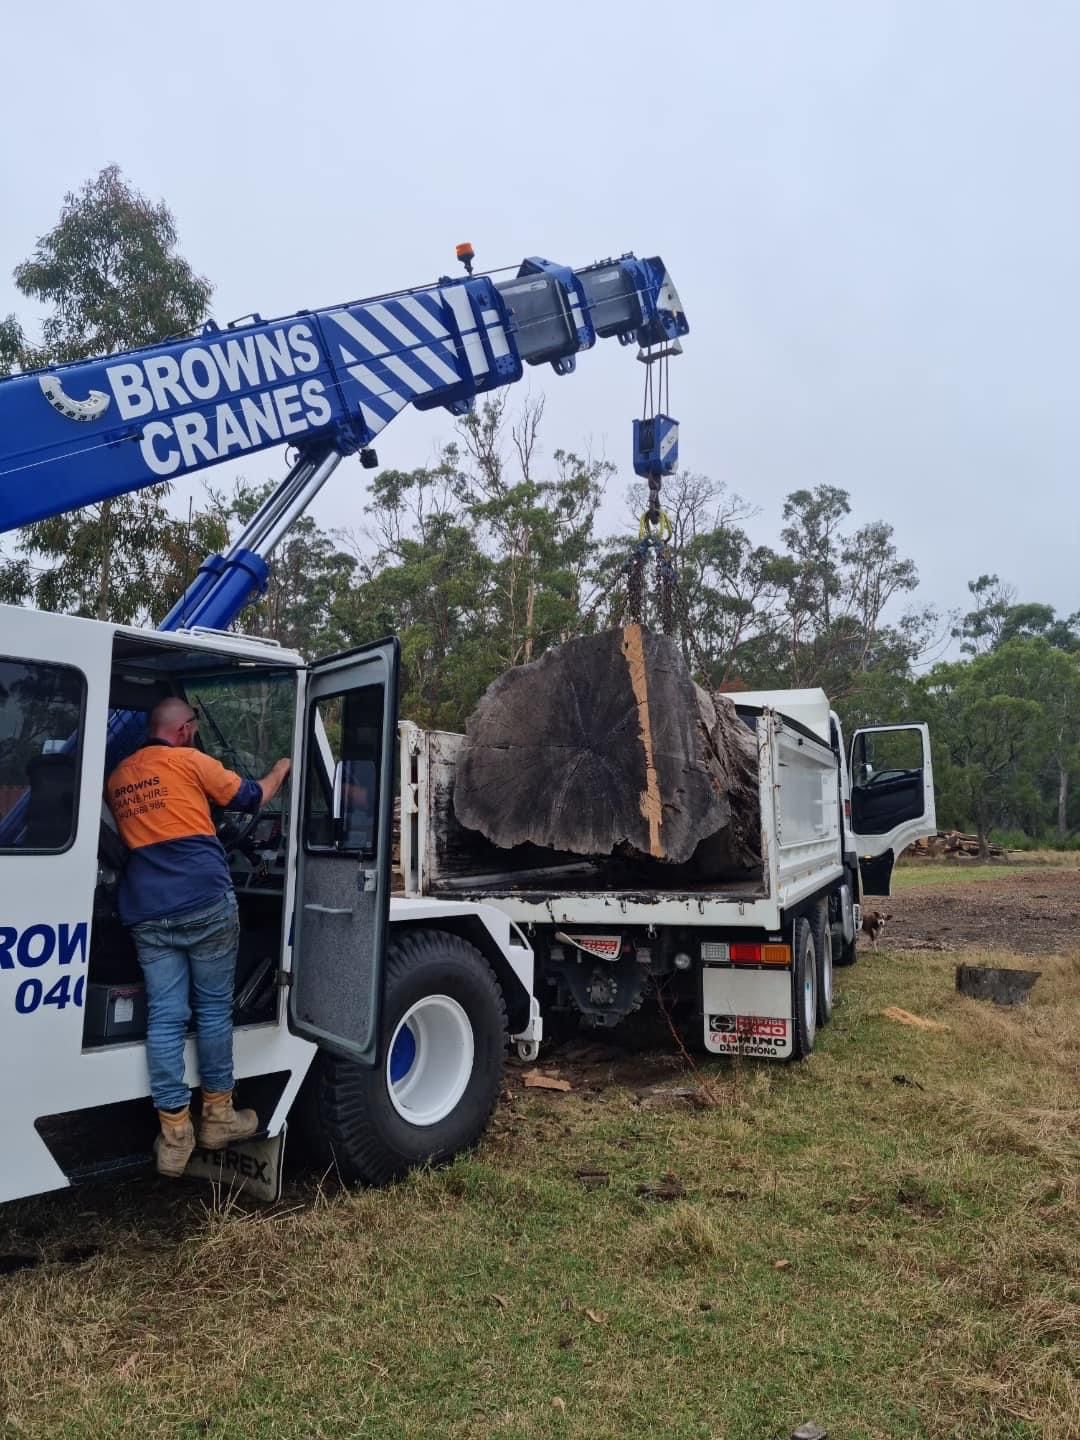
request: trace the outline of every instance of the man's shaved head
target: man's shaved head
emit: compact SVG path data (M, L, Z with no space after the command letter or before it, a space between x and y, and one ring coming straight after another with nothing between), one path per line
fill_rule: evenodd
M188 702L178 697L168 697L159 702L150 713L148 731L149 737L163 739L172 744L189 745L193 743L195 728L197 724L197 714Z

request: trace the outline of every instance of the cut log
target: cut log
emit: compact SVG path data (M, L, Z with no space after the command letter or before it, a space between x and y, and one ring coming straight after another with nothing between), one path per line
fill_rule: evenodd
M507 671L492 683L468 722L453 794L457 821L506 850L526 843L574 855L597 857L620 855L681 865L693 859L701 875L761 865L756 741L725 698L713 698L695 685L674 639L632 625L571 641L546 652L539 661Z

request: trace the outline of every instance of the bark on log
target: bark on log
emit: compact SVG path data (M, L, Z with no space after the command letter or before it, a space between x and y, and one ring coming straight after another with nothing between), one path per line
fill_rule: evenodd
M507 671L491 685L468 722L453 795L457 821L506 849L526 843L583 856L631 855L680 865L694 859L702 875L761 865L756 741L727 700L716 703L694 683L675 640L632 625L572 641L546 652L537 662Z

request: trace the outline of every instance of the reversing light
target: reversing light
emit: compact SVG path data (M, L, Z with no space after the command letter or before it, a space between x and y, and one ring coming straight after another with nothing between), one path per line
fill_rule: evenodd
M684 952L679 952L673 957L673 962L676 969L682 971L688 970L692 964L692 959L690 955Z

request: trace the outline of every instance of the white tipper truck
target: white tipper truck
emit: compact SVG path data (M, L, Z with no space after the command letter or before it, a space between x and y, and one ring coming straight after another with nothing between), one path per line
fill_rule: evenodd
M455 767L465 736L400 726L401 810L400 881L405 897L455 899L497 908L525 933L535 953L535 987L544 1013L576 1012L588 1026L614 1026L653 993L679 1017L682 1031L710 1052L786 1060L808 1056L833 1006L833 965L854 962L863 895L889 895L893 865L906 846L937 828L928 729L919 723L857 730L848 752L838 718L822 689L741 692L729 697L757 740L762 866L731 881L694 886L655 861L632 865L512 852L498 849L457 822L453 808Z

